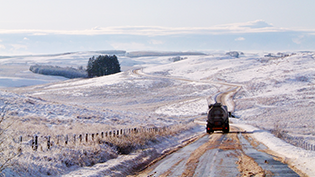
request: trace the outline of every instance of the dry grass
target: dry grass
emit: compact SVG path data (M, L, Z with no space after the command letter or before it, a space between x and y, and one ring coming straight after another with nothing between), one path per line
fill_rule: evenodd
M26 128L34 127L39 135L48 135L48 133L52 133L51 138L53 145L48 151L47 146L47 139L43 136L39 136L39 147L35 152L32 148L31 143L32 136L24 136L22 144L15 140L12 145L14 148L6 152L17 152L19 147L21 149L21 153L17 159L13 161L12 166L8 168L18 174L30 176L53 175L60 175L80 167L87 166L91 166L97 163L101 163L117 157L120 154L127 154L142 149L148 148L150 143L158 143L160 137L173 136L182 131L192 128L194 123L173 125L171 126L157 129L137 128L138 132L133 132L112 136L102 137L99 135L94 137L94 141L91 140L91 134L106 130L114 130L114 127L99 125L94 124L96 128L94 130L94 125L89 126L89 131L85 126L78 123L72 125L73 129L59 128L64 133L69 135L69 142L74 132L89 132L89 140L88 142L83 141L81 142L77 139L74 144L73 139L66 145L62 139L58 144L54 137L61 132L48 131L44 124L36 124L38 125L17 123L10 128L10 133L16 135L22 131L16 131L19 126ZM116 131L123 126L116 126L115 129ZM32 133L34 130L29 130L24 132ZM78 124L78 127L73 126ZM127 129L131 127L124 127Z
M276 120L274 124L274 126L272 130L271 129L271 133L275 135L277 137L281 139L283 139L284 135L284 133L287 131L283 130L287 127L287 124L283 122L279 121L281 120Z
M18 136L22 134L27 135L32 135L36 134L43 135L49 135L54 136L66 134L77 134L95 132L100 132L113 129L114 127L109 125L105 124L95 123L85 123L73 121L62 122L62 120L56 119L49 120L44 118L33 116L26 116L22 118L16 116L12 116L11 119L15 122L12 126L11 128L15 135ZM118 125L114 128L123 128L123 126L119 125Z
M105 141L116 147L117 147L117 151L122 154L128 154L134 150L138 149L144 146L149 142L153 142L157 141L159 137L171 136L175 136L177 134L181 132L189 129L193 127L195 123L191 123L187 124L182 124L174 125L169 127L165 127L156 129L153 129L149 131L145 131L138 133L133 133L125 135L118 137L110 137Z
M9 127L12 125L12 122L7 119L6 115L8 111L7 105L5 105L0 111L0 154L0 174L1 176L1 172L6 168L11 166L11 163L14 158L21 153L19 148L17 151L12 151L9 149L12 149L12 142L8 141L10 138L11 137L9 133L8 132Z

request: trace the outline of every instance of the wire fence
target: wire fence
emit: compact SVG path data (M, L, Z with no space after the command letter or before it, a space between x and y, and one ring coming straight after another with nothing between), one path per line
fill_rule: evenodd
M300 147L306 150L308 150L315 151L315 144L312 142L311 142L307 139L303 137L293 136L287 133L283 133L281 139L282 139L287 142L295 146Z
M47 135L33 135L19 136L15 142L19 144L19 149L26 147L31 147L35 151L40 150L44 151L45 150L51 150L52 147L57 146L70 146L85 145L89 145L99 143L99 144L104 143L105 138L119 138L133 134L158 133L165 131L171 128L169 125L164 127L152 127L148 128L140 127L136 128L120 129L116 130L104 131L96 133L89 133L73 134L57 135L53 136Z

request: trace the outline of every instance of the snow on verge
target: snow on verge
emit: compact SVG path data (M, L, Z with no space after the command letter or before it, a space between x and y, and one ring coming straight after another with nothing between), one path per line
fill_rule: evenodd
M276 152L279 157L283 158L285 162L309 176L315 176L315 151L309 151L292 145L274 136L274 135L267 131L261 130L257 128L250 125L238 124L234 124L232 125L240 128L247 132L253 132L251 136L268 147L271 151Z
M185 101L179 103L175 103L170 105L163 106L159 108L155 111L155 113L160 114L162 114L170 116L194 116L203 113L207 111L207 100L204 98L201 99L197 98L198 99L193 99Z
M62 176L68 177L73 176L97 177L106 176L126 176L132 173L141 169L158 157L165 153L183 146L185 144L191 140L196 138L204 133L204 126L197 125L186 131L182 132L177 136L163 137L159 138L156 143L148 144L148 149L141 149L131 154L127 155L119 155L118 158L112 159L107 161L103 163L99 163L91 167L83 167Z

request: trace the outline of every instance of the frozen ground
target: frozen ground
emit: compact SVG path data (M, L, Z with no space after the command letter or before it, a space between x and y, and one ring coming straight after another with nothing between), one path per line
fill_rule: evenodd
M9 105L10 109L10 114L15 121L20 134L49 134L49 132L67 133L90 132L93 125L93 131L98 131L105 127L119 127L149 125L161 126L175 124L193 119L206 112L208 102L213 100L214 95L238 85L243 86L234 98L236 104L235 115L239 118L232 120L234 124L245 124L276 132L297 146L288 150L306 152L310 154L302 157L305 163L296 166L311 175L315 175L314 171L306 169L305 165L314 163L314 151L305 151L298 146L303 146L298 139L311 145L315 145L315 125L314 121L315 105L315 61L315 54L311 52L288 53L287 57L265 57L261 54L246 53L239 58L233 58L222 53L194 56L181 56L188 58L181 61L173 62L169 61L170 56L130 57L123 55L118 56L123 72L114 75L90 79L79 79L69 80L59 77L40 76L29 72L28 67L34 63L77 67L86 65L88 58L99 53L82 52L61 55L14 57L0 59L0 67L1 80L14 82L1 82L0 101L0 106ZM298 157L287 157L291 159L298 159ZM45 82L45 85L37 85ZM30 87L20 87L27 85Z

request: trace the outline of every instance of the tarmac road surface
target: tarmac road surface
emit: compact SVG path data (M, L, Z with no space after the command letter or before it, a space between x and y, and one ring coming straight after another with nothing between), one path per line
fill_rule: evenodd
M135 176L163 176L192 176L196 177L213 176L260 176L284 176L288 177L299 176L298 174L288 167L288 165L278 161L276 157L269 155L263 151L267 149L264 145L254 141L250 136L251 132L243 132L235 127L231 127L231 132L227 134L224 134L220 132L216 132L210 135L205 133L201 138L177 151L161 158L161 160L149 165L147 168Z

